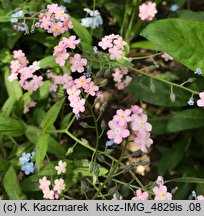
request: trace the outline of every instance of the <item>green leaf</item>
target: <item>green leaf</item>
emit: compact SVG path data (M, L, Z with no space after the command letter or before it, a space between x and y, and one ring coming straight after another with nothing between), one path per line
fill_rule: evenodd
M150 24L142 31L141 35L158 45L160 49L166 52L173 57L178 61L190 69L194 71L199 68L204 71L204 60L200 57L204 55L204 23L190 20L178 19L174 18L172 19L165 19L154 22Z
M55 59L55 57L54 56L48 56L40 60L40 68L44 69L47 68L53 68L58 66L58 64L56 64Z
M57 118L59 114L65 99L66 98L62 98L62 99L55 103L48 111L45 117L42 121L41 125L40 125L43 130L45 130L51 127Z
M159 50L159 47L154 43L150 41L141 41L133 43L130 45L130 48L141 48L151 50Z
M42 166L43 161L46 155L48 147L49 134L47 134L42 132L38 138L36 145L36 151L35 155L36 161L36 167L38 171L39 171Z
M16 101L16 97L14 96L12 96L8 98L4 104L2 108L3 115L6 117L9 117L14 105Z
M11 118L0 115L0 133L1 135L5 135L13 137L17 137L23 135L25 132L25 127L23 123L21 121Z
M179 11L179 18L186 19L194 20L197 21L204 22L204 12L196 12L189 10L183 10Z
M48 147L47 152L55 155L59 158L63 158L65 156L66 152L64 145L62 145L53 138L50 135L48 142ZM31 125L28 125L25 134L29 141L35 145L36 145L39 135L43 132L40 129Z
M173 145L170 149L163 154L159 162L158 170L160 175L164 175L166 172L167 171L171 171L182 159L184 155L187 144L187 141L185 137L184 139L180 140Z
M19 100L23 94L22 88L19 85L17 80L11 81L11 83L8 79L8 75L9 77L10 72L9 68L6 67L5 69L5 73L4 80L5 78L5 83L9 97L15 96L16 99Z
M91 35L87 29L81 25L79 21L72 17L71 16L71 20L72 22L74 27L73 30L80 39L83 47L85 50L89 50L92 51L92 39Z
M166 184L168 182L178 182L189 183L204 184L204 179L202 178L188 177L180 177L182 178L177 178L166 181L165 180Z
M195 109L190 109L175 113L175 115L171 117L169 121L167 126L167 130L170 132L176 132L190 129L204 127L204 112L203 110Z
M10 166L4 177L3 181L3 185L5 190L7 194L9 199L12 200L20 200L27 199L25 195L23 194L19 185L18 181L14 168L11 166Z
M137 77L133 78L132 82L130 83L126 89L129 93L143 101L147 102L151 104L167 107L177 107L186 106L187 102L189 99L191 95L186 91L178 87L174 87L173 89L174 95L175 93L176 98L175 102L172 102L170 98L171 88L171 86L163 82L158 80L152 79L151 83L151 78L144 76L141 77ZM155 91L154 94L150 88L150 85L153 81L154 89L155 87Z
M152 125L152 134L155 135L160 135L168 133L167 126L168 120L169 122L170 117L166 116L163 116L159 117L153 117L149 119L149 121Z

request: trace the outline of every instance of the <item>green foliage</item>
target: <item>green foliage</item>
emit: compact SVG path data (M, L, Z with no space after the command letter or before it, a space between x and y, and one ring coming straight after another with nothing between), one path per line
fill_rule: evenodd
M3 135L14 137L22 136L25 132L25 126L22 122L22 121L17 120L13 118L2 116L4 115L0 115L0 134Z
M40 125L43 130L45 130L51 127L57 118L59 113L60 113L60 111L64 102L65 98L62 98L62 99L55 103L48 111L45 117L42 121L41 125Z
M170 132L179 132L179 131L191 129L196 128L204 127L204 119L203 110L193 109L188 109L183 111L175 113L175 115L171 118L170 119L167 126L167 130Z
M14 200L20 200L27 199L25 195L23 194L19 185L19 183L14 169L13 166L10 166L5 175L3 181L3 185L9 199Z
M35 155L36 161L36 167L38 171L39 171L42 166L43 161L46 155L48 146L49 138L49 134L47 134L43 132L39 135L39 136L37 140L36 147Z
M186 106L187 102L191 95L189 93L182 89L177 87L173 87L173 91L175 95L176 99L174 103L170 98L171 89L170 85L163 82L159 80L154 79L144 76L140 77L135 77L130 84L126 89L126 91L141 100L155 105L167 107L179 107ZM152 93L151 86L151 85L155 85L154 86L155 91L153 92Z
M173 19L165 19L153 22L146 27L141 33L142 36L153 42L162 50L166 52L173 57L178 61L190 69L194 71L199 68L204 71L204 65L203 60L199 57L204 55L204 45L203 41L204 33L204 23L189 20L172 18Z

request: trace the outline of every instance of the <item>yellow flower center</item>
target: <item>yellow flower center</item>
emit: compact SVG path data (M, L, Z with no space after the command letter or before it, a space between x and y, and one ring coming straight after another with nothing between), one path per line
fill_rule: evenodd
M126 117L124 115L120 115L120 118L123 119Z
M161 194L162 199L166 198L165 197L165 193L164 192L162 193Z

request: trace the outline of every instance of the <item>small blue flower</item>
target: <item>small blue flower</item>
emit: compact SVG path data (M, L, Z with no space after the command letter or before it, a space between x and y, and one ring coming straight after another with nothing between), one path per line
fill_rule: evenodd
M196 192L194 191L192 191L192 197L196 199L197 197Z
M32 162L28 162L30 163L27 163L21 167L21 170L25 172L25 175L29 175L30 173L34 173L35 172L34 163Z
M172 4L174 5L171 5L170 10L174 12L176 12L179 8L180 7L176 4Z
M24 165L25 164L30 160L31 156L31 154L29 153L25 154L27 153L23 153L21 157L20 156L19 161L22 162L20 163Z
M76 114L76 120L79 121L80 119L80 114Z
M105 142L107 143L105 144L108 148L108 146L112 146L113 144L113 140L109 140Z
M190 98L188 102L187 102L189 106L193 106L194 104L194 99L192 98Z
M95 45L93 48L93 50L95 54L98 53L98 49Z
M11 16L10 22L13 23L17 23L18 22L18 18L25 16L24 15L24 14L23 10L20 10L20 11L13 13Z
M202 70L200 68L196 68L196 71L194 73L198 75L202 75Z

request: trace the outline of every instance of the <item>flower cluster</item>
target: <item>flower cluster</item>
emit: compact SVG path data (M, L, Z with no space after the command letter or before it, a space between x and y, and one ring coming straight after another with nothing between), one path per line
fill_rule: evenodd
M14 24L13 27L16 31L25 31L24 22L18 20L23 19L21 18L25 15L24 14L23 10L21 10L16 12L12 14L11 15L10 22Z
M48 33L53 33L53 34L55 37L68 31L68 29L72 29L73 27L73 25L68 14L66 12L64 7L60 6L57 5L59 4L49 4L48 3L46 12L40 13L39 16L39 22L36 23L36 27L39 27L44 29L47 30Z
M141 150L142 151L146 153L147 151L147 147L149 147L153 144L153 140L150 137L150 132L152 128L151 124L147 122L147 115L143 113L142 109L135 105L130 109L123 110L121 109L117 110L116 114L113 118L108 124L110 128L107 133L109 139L113 141L114 143L118 144L122 143L123 139L129 137L130 133L134 134L135 138L134 137L134 142Z
M8 77L9 81L18 80L18 76L19 78L19 83L22 88L30 92L36 91L39 87L43 85L43 78L44 77L33 74L40 69L40 67L39 62L35 61L32 65L28 66L28 62L29 63L25 55L22 51L23 50L17 50L13 51L13 56L14 60L12 60L10 64L11 72L10 76Z
M127 67L122 67L118 68L114 68L114 73L112 73L113 79L115 81L115 85L119 90L123 89L128 86L132 79L128 74L127 76L128 72L129 72Z
M62 39L57 46L54 47L54 52L53 54L56 58L56 63L60 65L60 66L64 66L65 65L65 61L69 58L69 54L66 49L68 48L72 50L73 50L77 47L75 46L80 43L80 40L75 38L77 37L75 35L73 36L68 37L70 38L63 37ZM75 65L79 67L80 67L80 64L78 66L76 62L75 61ZM83 63L87 63L86 61L83 61ZM81 73L82 68L81 70L79 70ZM71 59L70 62L71 64ZM80 63L82 62L78 62ZM87 64L83 64L85 65Z
M155 195L154 200L171 200L172 198L172 194L168 192L167 193L167 188L164 184L163 178L162 176L158 176L156 183L158 185L154 187L153 190L153 191Z
M139 6L139 16L141 19L142 20L150 21L153 20L153 17L154 19L156 12L157 14L156 3L148 2L146 3L145 3Z
M104 50L108 49L109 55L110 53L110 58L111 60L118 59L118 60L122 58L123 51L125 48L126 43L120 35L111 34L111 35L106 36L102 38L102 40L97 44Z
M103 21L99 11L97 10L95 10L93 11L87 8L85 8L84 11L88 12L86 13L90 15L90 17L86 17L81 19L81 25L87 28L89 27L93 29L97 28L98 27L103 24Z
M24 109L23 112L24 114L30 111L30 108L34 108L35 107L37 103L36 102L31 100L30 102L24 105Z
M65 188L65 186L64 179L60 178L61 179L55 179L54 182L53 189L50 189L51 183L51 181L47 180L48 179L44 176L43 178L39 179L39 188L42 190L43 194L43 198L52 200L57 199L59 199L59 197L62 192ZM58 163L58 166L55 167L56 171L57 169L57 174L59 175L66 172L66 169L67 163L60 160Z
M21 157L19 159L20 162L22 166L21 165L21 170L26 174L24 175L29 175L31 173L33 174L35 171L35 164L31 161L35 154L35 152L30 152L32 153L23 153Z
M162 176L158 176L156 183L156 187L155 185L153 189L154 196L155 194L154 200L171 200L172 198L172 194L168 192L167 193L167 188L164 184L163 178ZM135 201L142 200L147 200L149 199L149 195L147 191L143 192L139 189L137 191L136 189L135 196L131 199Z
M63 85L63 86L66 90L68 95L68 99L70 103L70 105L73 109L73 113L77 115L78 114L85 111L85 100L86 99L82 98L82 93L86 93L92 96L95 96L99 89L99 87L95 85L91 78L87 77L83 75L80 77L74 80L73 79L72 77L66 74L64 75L55 75L51 73L50 72L49 76L53 82L50 87L52 88L49 90L56 92L57 89L59 85Z

